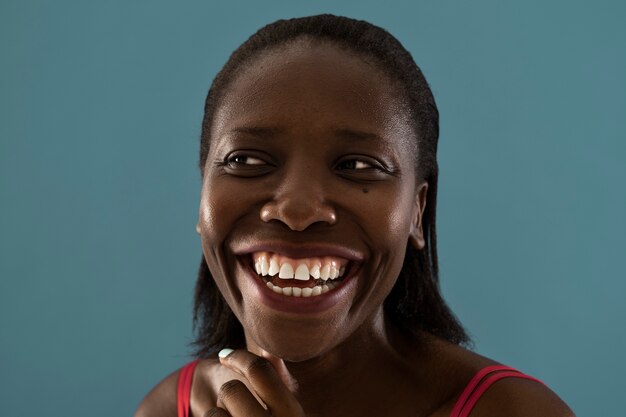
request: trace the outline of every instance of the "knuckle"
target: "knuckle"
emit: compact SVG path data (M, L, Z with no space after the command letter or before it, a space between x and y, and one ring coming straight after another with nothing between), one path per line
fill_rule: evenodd
M249 378L254 378L273 370L273 366L267 359L260 357L255 357L247 364L244 370L244 375Z
M219 391L218 396L223 402L227 401L232 398L237 396L238 394L247 389L241 381L237 380L231 380L226 382L221 386Z

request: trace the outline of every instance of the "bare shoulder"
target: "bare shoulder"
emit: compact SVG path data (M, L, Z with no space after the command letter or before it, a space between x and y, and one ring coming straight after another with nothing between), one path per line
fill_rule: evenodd
M135 413L135 417L177 417L178 413L177 407L178 383L181 368L173 372L157 384L144 398ZM190 401L190 416L202 416L206 410L214 406L217 396L215 390L213 381L217 379L216 377L221 376L219 369L219 362L216 358L200 360L194 370L192 381Z
M527 379L510 377L502 379L494 383L482 394L469 415L471 417L575 417L573 412L550 388L539 382ZM434 340L431 344L435 353L434 365L438 373L445 372L445 386L449 387L445 395L446 400L432 417L449 416L454 406L472 378L484 367L502 364L467 349L441 340Z
M157 384L144 398L140 404L134 416L137 417L177 417L177 386L180 368L170 374Z
M477 417L493 417L505 415L512 417L576 417L573 412L550 388L536 381L518 378L505 378L493 384L479 399L470 416Z

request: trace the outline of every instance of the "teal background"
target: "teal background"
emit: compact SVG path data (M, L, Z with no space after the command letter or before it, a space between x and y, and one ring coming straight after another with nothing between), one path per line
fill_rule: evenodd
M410 50L432 86L441 114L440 164L441 172L438 222L442 287L447 300L473 335L478 352L531 373L548 383L580 416L622 415L626 343L626 276L622 262L626 254L626 3L619 1L341 1L230 1L0 1L0 400L2 415L91 416L131 415L144 394L160 379L189 360L192 291L201 250L195 230L200 182L196 162L203 101L210 82L232 51L259 27L276 19L327 12L365 19L390 30Z

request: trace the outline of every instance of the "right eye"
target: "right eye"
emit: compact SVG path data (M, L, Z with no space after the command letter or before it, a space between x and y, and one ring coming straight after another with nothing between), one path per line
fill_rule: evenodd
M225 160L225 164L231 168L235 168L239 166L260 166L268 164L262 159L254 156L243 154L235 154L228 156Z
M221 167L225 173L233 176L244 177L255 177L262 176L272 171L275 166L272 162L272 158L263 152L239 150L230 153L225 156L223 160L217 162L217 166Z

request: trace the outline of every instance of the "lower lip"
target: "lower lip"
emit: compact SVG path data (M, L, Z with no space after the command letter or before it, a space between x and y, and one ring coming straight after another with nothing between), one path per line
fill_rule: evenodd
M275 310L299 314L310 314L319 313L329 309L341 301L347 299L352 291L356 283L356 279L353 279L360 268L352 266L348 275L333 289L317 296L303 297L287 296L279 294L268 288L266 284L252 268L249 264L240 262L246 272L252 280L258 296L262 303Z

